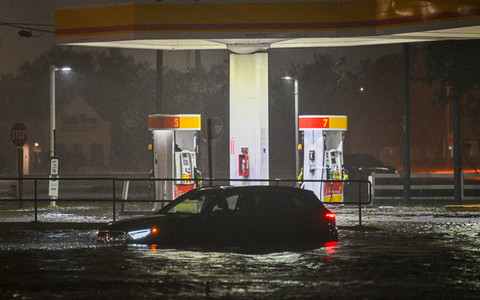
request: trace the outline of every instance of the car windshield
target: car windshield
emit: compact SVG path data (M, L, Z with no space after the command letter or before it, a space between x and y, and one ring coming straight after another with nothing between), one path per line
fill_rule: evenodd
M216 196L209 194L193 194L185 198L181 201L170 207L171 206L164 208L167 209L166 213L171 214L179 213L190 214L197 214L202 212Z

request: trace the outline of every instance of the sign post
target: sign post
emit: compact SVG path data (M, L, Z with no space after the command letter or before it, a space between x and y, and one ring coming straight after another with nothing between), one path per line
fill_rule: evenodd
M49 206L54 207L56 206L55 200L54 202L53 200L58 199L59 182L58 177L58 171L59 161L58 157L51 157L50 164L51 170L50 168L49 192L49 196L52 200Z
M22 203L23 193L23 179L22 181L23 175L23 146L27 138L27 130L23 123L15 123L11 130L11 139L17 150L17 199L19 200L19 204L20 208L24 205Z

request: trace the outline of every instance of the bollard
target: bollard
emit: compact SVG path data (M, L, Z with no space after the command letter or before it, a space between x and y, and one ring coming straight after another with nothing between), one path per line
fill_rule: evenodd
M361 182L359 182L359 195L358 200L359 198L359 224L360 228L362 226L361 213Z

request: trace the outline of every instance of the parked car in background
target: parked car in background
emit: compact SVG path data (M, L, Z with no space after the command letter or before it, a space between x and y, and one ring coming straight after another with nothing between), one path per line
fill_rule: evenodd
M312 191L291 187L267 186L227 186L223 187L210 187L193 190L181 196L153 215L110 223L99 230L97 240L103 242L120 242L130 244L146 244L158 247L194 246L251 246L292 243L296 244L329 242L338 240L338 235L335 219L335 215L324 206Z
M370 176L372 172L381 173L398 173L394 167L390 166L386 166L383 162L369 154L351 154L347 155L344 155L344 166L348 173L349 179L356 180L366 180Z

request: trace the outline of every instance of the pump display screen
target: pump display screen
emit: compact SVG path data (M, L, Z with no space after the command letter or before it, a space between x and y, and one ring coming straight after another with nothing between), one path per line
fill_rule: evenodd
M315 152L314 150L310 150L309 153L309 160L314 161L315 159Z

